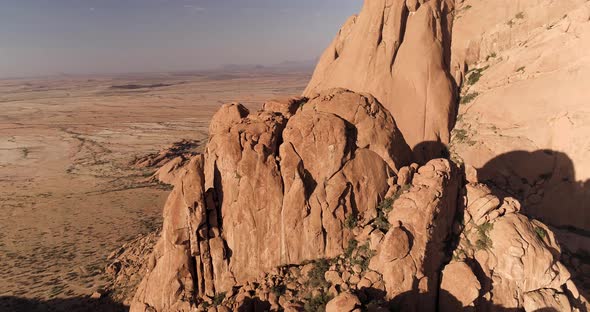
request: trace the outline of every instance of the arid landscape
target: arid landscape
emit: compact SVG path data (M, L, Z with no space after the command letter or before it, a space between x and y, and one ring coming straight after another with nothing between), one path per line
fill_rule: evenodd
M0 80L0 230L0 297L15 297L44 300L88 296L105 285L104 274L107 255L139 234L149 233L161 224L162 208L171 187L150 179L155 168L133 166L134 160L159 151L182 139L195 141L186 148L196 151L203 150L210 118L222 103L238 101L256 110L266 100L278 96L301 93L309 77L309 72L219 72L73 77L55 77L43 79Z
M220 70L116 75L58 75L47 78L0 80L0 311L260 312L380 312L384 311L433 312L590 312L590 92L590 0L364 0L361 8L348 1L297 1L297 5L251 0L235 3L203 1L203 7L177 3L120 3L103 8L83 8L76 17L100 13L134 28L140 38L156 19L172 14L151 34L165 43L186 44L187 51L162 55L169 66L207 62L192 54L193 49L212 60L238 60ZM314 22L342 25L310 70L305 61L286 61L273 66L244 65L247 59L270 61L287 54L304 60L324 38L312 43L292 39L317 35ZM161 66L152 62L159 49L142 49L154 43L149 35L128 48L133 57L122 63L119 53L110 54L123 66ZM109 37L118 38L120 26L102 24ZM138 9L148 18L141 23L125 18ZM186 25L197 25L200 47L191 46L193 32ZM346 20L336 17L354 10L361 9ZM63 2L59 12L70 12L71 4ZM117 50L128 41L113 40ZM61 65L78 70L70 61ZM118 62L103 58L107 66Z

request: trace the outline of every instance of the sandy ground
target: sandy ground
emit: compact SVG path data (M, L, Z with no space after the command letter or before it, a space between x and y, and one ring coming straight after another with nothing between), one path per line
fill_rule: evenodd
M0 297L11 297L52 300L88 295L105 284L101 272L111 251L140 234L149 232L160 225L162 208L169 190L167 186L144 182L152 171L135 169L129 165L133 158L155 152L181 139L206 140L209 119L221 103L239 101L255 109L265 100L276 96L300 94L309 78L309 73L261 73L253 74L212 72L204 73L135 75L111 77L102 76L27 80L0 80Z

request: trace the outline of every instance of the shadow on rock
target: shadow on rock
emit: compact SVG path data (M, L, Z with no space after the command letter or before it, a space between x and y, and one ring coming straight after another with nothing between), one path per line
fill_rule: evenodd
M363 305L363 311L423 311L418 307L426 301L430 301L434 298L438 298L438 306L435 310L443 312L452 311L476 311L474 307L463 307L463 304L454 296L445 290L441 290L436 293L420 293L418 289L403 293L396 296L390 300L386 300L386 293L381 290L373 288L363 288L354 293L360 300ZM499 312L520 312L525 311L521 308L507 308L487 302L482 305L486 308L482 311ZM558 312L555 308L543 308L534 311L537 312Z
M258 298L246 298L243 304L236 310L239 312L261 312L270 311L271 307L271 305L268 301L264 301Z
M414 161L421 166L425 164L429 161L434 159L441 158L449 159L450 153L447 146L441 142L435 141L425 141L416 145L413 149Z
M568 257L562 258L569 271L573 273L574 280L583 278L577 283L587 291L590 283L580 269L580 263L590 267L590 210L590 180L578 181L573 161L565 153L549 150L539 150L534 152L520 151L514 151L499 155L478 169L478 180L489 185L497 197L502 198L509 196L518 199L522 205L522 213L530 217L535 218L554 228L557 238Z
M551 226L576 232L590 238L590 180L584 181L577 181L573 162L565 153L549 150L539 150L534 152L520 151L514 151L499 155L488 162L478 170L478 180L491 185L499 198L507 196L514 197L521 201L523 208L522 212L528 216L538 219Z
M83 312L87 311L106 312L118 312L129 311L129 307L113 301L107 297L99 299L94 299L87 297L80 297L61 299L55 299L45 300L21 298L8 296L9 297L0 297L0 311L21 312Z

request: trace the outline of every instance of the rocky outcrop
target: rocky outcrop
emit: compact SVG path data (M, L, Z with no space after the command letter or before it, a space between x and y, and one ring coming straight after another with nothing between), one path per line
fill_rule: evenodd
M189 140L183 139L168 146L157 153L150 154L137 157L131 161L130 165L138 169L151 170L155 171L147 180L155 181L171 185L173 185L178 178L175 174L193 157L202 151L200 141L196 140Z
M377 249L377 254L371 262L370 268L382 273L387 291L387 297L394 300L396 306L404 311L434 311L437 304L436 300L440 270L444 264L446 243L451 237L451 229L456 210L460 179L457 168L447 160L439 159L430 162L424 166L419 168L411 181L412 186L407 193L402 194L394 203L388 217L389 222L392 226L383 239Z
M588 303L560 259L562 250L552 228L523 214L536 217L537 207L548 198L568 200L555 189L544 189L545 183L572 182L573 169L556 160L558 154L545 150L533 160L501 161L504 166L460 166L462 156L480 155L475 129L458 127L449 138L456 116L456 85L463 85L462 102L476 108L459 115L461 127L469 120L480 123L494 114L510 127L521 128L510 109L502 109L499 116L492 104L475 115L483 73L493 72L492 63L511 64L513 53L502 49L511 47L515 39L501 36L512 32L498 24L506 15L530 6L530 12L544 12L556 7L575 10L576 25L555 24L551 26L585 37L586 18L583 1L569 0L557 5L555 1L530 0L506 3L506 9L498 9L498 3L442 0L367 0L360 15L349 19L321 59L303 97L271 100L255 113L236 103L223 105L211 120L209 140L204 154L192 158L180 171L169 169L175 185L164 210L164 227L132 304L131 311L266 311L270 310L301 311L349 311L391 309L407 311L494 311L503 309L588 311ZM505 24L522 40L541 22L539 17L523 23L529 11L517 14ZM486 85L486 92L504 94L497 82ZM450 140L454 161L441 157ZM537 173L529 168L539 163L552 169ZM559 225L582 224L587 220L558 221ZM532 31L534 44L542 46L541 37ZM550 60L533 65L551 68ZM520 114L534 116L529 106ZM497 149L510 150L513 142ZM463 21L480 25L471 29ZM532 4L548 4L533 10ZM501 52L507 59L496 59ZM518 77L526 72L518 68ZM491 186L477 182L487 180Z
M371 94L378 100L395 116L399 127L409 145L413 148L421 142L432 141L449 142L449 132L453 125L456 114L455 109L456 86L449 73L450 41L454 1L444 0L415 1L397 0L366 0L360 15L349 18L334 40L322 55L304 95L309 97L328 88L340 87ZM418 151L428 155L431 151Z
M521 207L517 200L510 198L500 199L493 195L487 186L480 184L466 184L464 199L465 210L456 225L460 232L459 241L454 253L452 262L443 270L442 290L454 295L458 298L462 308L475 307L477 311L493 311L494 307L513 308L522 308L526 311L536 311L540 309L554 308L559 311L587 310L589 306L585 299L579 295L578 289L570 279L570 274L560 261L561 250L552 231L541 222L529 219L519 213ZM452 307L452 302L441 297L440 306L448 308ZM464 292L471 287L479 290L479 294Z
M335 90L321 94L289 118L280 112L289 111L292 101L265 106L265 110L252 113L239 104L224 105L211 121L210 136L205 155L193 158L179 178L165 208L162 238L155 249L153 262L134 299L133 309L139 311L152 307L159 311L183 307L191 302L189 294L211 297L253 279L277 266L339 255L346 249L356 223L365 224L377 217L377 207L394 183L395 171L409 162L411 154L392 117L375 99L343 90ZM374 135L377 129L382 129L387 135Z
M349 312L358 311L357 308L359 308L361 304L359 298L354 295L350 293L342 293L328 303L326 307L326 312Z
M590 112L587 102L590 92L587 86L590 73L590 59L587 52L590 47L590 3L584 0L569 0L559 1L537 0L513 1L506 0L493 2L465 1L457 5L457 15L454 22L452 48L452 71L457 80L463 82L457 127L454 132L452 147L455 152L465 162L479 169L479 181L492 185L503 195L514 197L523 203L523 214L542 220L551 226L572 230L569 234L579 234L579 238L571 240L570 235L560 237L565 248L572 249L578 240L587 239L590 228L590 183L590 166L587 160L590 151L589 128Z
M164 208L164 222L161 237L156 245L148 263L147 271L133 299L130 311L174 311L189 310L197 291L204 291L200 284L196 284L194 255L199 255L199 251L193 243L195 239L192 229L199 229L199 224L206 223L205 216L204 192L203 160L203 156L195 156L179 175L179 179Z

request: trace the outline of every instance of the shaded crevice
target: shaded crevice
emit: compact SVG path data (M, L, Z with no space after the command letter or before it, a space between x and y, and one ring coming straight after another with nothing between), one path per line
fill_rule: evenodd
M409 15L409 11L407 7L403 5L402 9L400 23L400 30L398 36L398 41L396 46L394 47L392 56L389 68L391 76L392 74L393 76L393 71L398 52L404 42L406 29Z

